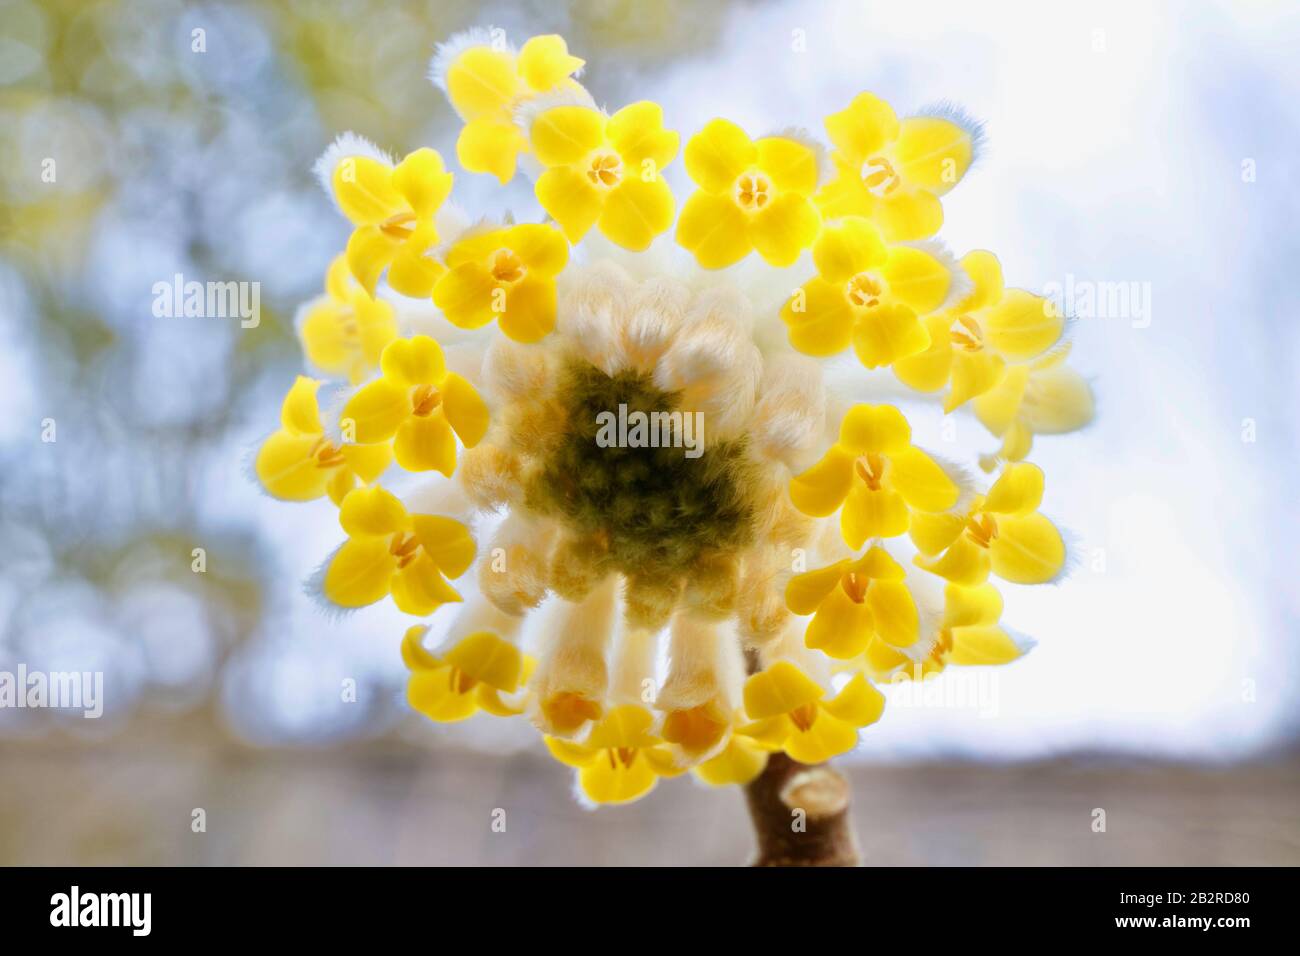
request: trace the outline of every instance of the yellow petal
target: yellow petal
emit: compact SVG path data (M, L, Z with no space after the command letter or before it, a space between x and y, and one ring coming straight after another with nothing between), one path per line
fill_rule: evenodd
M393 456L391 445L384 443L367 445L348 444L341 446L340 451L344 458L347 468L363 481L369 483L378 479L391 463Z
M588 746L600 749L638 748L652 745L657 740L649 733L655 719L650 711L638 705L622 705L612 708L593 726L587 740Z
M691 178L707 192L717 194L729 193L739 176L755 164L759 150L740 127L733 123L719 118L711 121L689 140L684 153L684 163Z
M937 558L927 558L919 554L915 560L917 566L943 577L953 583L967 587L975 587L986 582L991 565L989 551L973 542L966 534L960 534L944 553Z
M414 298L428 298L436 282L446 271L446 267L433 256L430 247L436 236L431 224L423 224L416 231L416 235L399 246L395 251L389 267L388 282L392 289L402 295Z
M392 185L404 198L410 209L422 220L431 220L451 192L454 176L446 171L441 155L435 150L426 147L413 151L402 160L392 173Z
M435 339L426 335L418 335L405 339L396 339L385 349L381 357L381 367L384 377L396 386L409 387L428 384L435 385L442 381L446 373L445 357L440 345Z
M327 570L323 585L324 596L334 604L344 607L361 607L380 600L389 594L393 575L396 568L396 560L389 550L389 538L381 536L349 538L335 554Z
M344 215L355 225L376 225L406 209L405 201L393 183L393 169L379 160L365 156L349 156L340 159L331 174L331 183L335 199Z
M858 549L870 538L886 538L906 533L909 523L909 512L904 497L891 489L872 490L864 483L858 482L853 484L841 513L841 530L844 541L852 548Z
M471 634L459 641L445 656L445 662L471 677L505 693L514 693L522 680L523 656L514 644L489 631L479 631Z
M973 144L970 132L955 123L935 117L912 117L902 121L895 146L896 170L905 182L941 196L950 189L965 175L973 156Z
M297 376L281 405L281 423L285 430L291 433L320 437L323 433L323 428L320 421L317 394L320 382L305 376Z
M347 495L341 506L339 516L340 524L350 537L390 535L410 527L410 518L404 506L392 493L380 487L357 488Z
M913 542L922 553L928 555L936 555L951 545L965 527L965 518L951 514L929 514L917 511L912 517L909 534Z
M781 312L781 318L787 324L789 338L793 347L807 355L821 357L837 354L849 346L854 324L854 312L841 286L833 285L819 277L808 282L788 300Z
M790 661L776 661L763 670L750 676L744 685L744 702L746 712L751 720L760 721L768 718L787 714L809 703L820 701L823 695L823 689Z
M307 360L315 366L331 374L339 374L347 370L352 358L343 324L351 318L351 311L346 306L323 296L307 308L298 334Z
M432 670L421 670L412 673L407 684L407 701L411 707L436 722L445 723L462 721L476 713L478 708L474 689L460 690L449 667L443 667Z
M1025 514L1037 510L1041 503L1044 489L1044 474L1038 466L1028 463L1015 463L1007 466L988 492L984 505L984 510L1004 514Z
M744 785L756 778L766 766L768 755L765 749L744 736L733 734L725 749L718 755L693 768L693 773L709 786Z
M436 410L431 414L424 416L411 416L402 422L395 435L393 446L396 460L403 469L414 472L436 470L449 477L454 473L456 461L456 444L454 436L445 416L441 411Z
M961 490L940 466L930 457L913 446L890 456L890 468L887 474L888 483L900 493L910 506L919 510L932 512L943 511L955 505Z
M555 281L549 278L536 278L530 275L505 291L503 298L505 308L498 320L499 327L510 338L517 342L530 343L539 341L553 330L556 322L557 295Z
M794 193L784 193L779 195L752 217L749 227L750 237L754 247L768 264L779 267L791 266L802 251L813 244L821 227L821 218L812 202L804 196Z
M753 247L748 231L745 215L731 198L712 194L700 189L688 199L680 214L676 235L677 242L695 255L697 262L704 268L713 269L724 268L744 258Z
M419 514L411 516L414 532L423 550L446 577L454 579L461 576L473 562L476 552L476 545L467 527L459 521L445 516Z
M894 246L889 249L887 258L882 268L882 273L888 284L890 295L910 307L919 315L931 312L942 304L948 295L952 282L952 277L947 267L933 256L919 249L906 246Z
M805 615L812 614L838 585L847 567L848 561L840 561L827 567L795 575L788 582L785 589L785 599L788 608L797 615Z
M671 227L675 211L672 193L665 181L657 177L647 182L636 176L626 178L608 193L599 222L601 232L618 245L633 251L641 251L647 248L653 239Z
M852 569L869 578L886 581L902 581L905 576L905 569L880 546L873 546L859 559L852 564Z
M585 174L567 166L548 169L538 179L535 186L536 197L543 208L560 225L570 242L577 243L599 219L604 203L604 196Z
M499 114L508 110L520 90L514 55L507 52L495 50L487 46L475 46L467 49L456 57L447 70L446 83L448 98L458 113L467 121L489 113Z
M825 125L829 139L854 165L859 165L869 157L879 152L898 136L899 124L896 116L889 104L869 93L860 93L846 109L826 117Z
M480 262L462 262L452 268L439 279L432 291L433 301L451 323L460 328L469 329L479 328L491 322L495 318L493 293L497 286L488 270Z
M522 131L514 123L499 115L487 115L470 120L462 129L458 137L456 147L458 161L463 168L471 172L493 174L503 186L512 179L516 170L518 155L527 149L527 139Z
M952 350L951 383L950 391L944 402L944 413L951 412L968 400L984 393L999 383L1005 371L1005 361L985 348L972 352L957 348Z
M549 735L544 735L544 742L548 750L556 760L570 767L579 768L590 766L600 760L604 759L605 755L602 751L593 749L582 744Z
M887 240L893 242L921 240L934 235L943 225L943 213L941 203L932 193L921 190L910 191L904 188L900 188L878 202L874 210L874 216Z
M356 279L372 298L375 293L380 276L392 261L401 245L401 241L389 235L375 225L363 225L354 230L349 238L345 252L349 268Z
M975 398L972 407L978 419L995 435L1002 435L1018 417L1030 373L1027 365L1008 367L1002 379L997 385Z
M793 759L804 764L817 764L852 750L858 743L857 730L852 724L822 710L807 731L796 730L785 742L785 751Z
M1000 262L994 254L985 250L974 250L962 258L959 263L973 283L972 291L960 304L961 311L973 311L993 305L1002 299L1004 292L1003 278Z
M1024 649L1000 627L989 625L954 627L951 632L953 645L948 657L951 663L964 666L999 665L1009 663L1024 655Z
M953 351L949 331L951 317L944 314L930 315L923 321L930 338L930 345L924 350L914 355L897 359L892 366L893 373L905 384L914 389L924 392L938 391L948 383L951 367Z
M1092 421L1095 413L1095 401L1091 387L1086 380L1073 369L1065 366L1057 366L1032 373L1027 389L1026 399L1020 407L1020 417L1026 427L1036 434L1062 434L1080 429Z
M512 227L504 233L503 239L505 246L514 252L532 275L550 277L557 275L568 262L568 245L563 235L553 227L541 224L521 224Z
M630 758L630 764L624 764L621 759L600 760L578 770L579 786L588 799L595 803L610 805L627 803L638 799L650 791L658 779L644 754L634 751Z
M447 420L466 448L471 448L478 444L486 433L490 418L488 408L471 383L456 373L447 373L442 385L443 410Z
M1001 515L997 518L998 534L990 546L993 572L1003 579L1014 583L1029 584L1045 583L1057 577L1064 567L1066 556L1064 541L1055 526L1042 514L1033 513L1025 515Z
M837 446L832 446L818 463L792 479L790 485L791 500L802 513L814 517L824 517L834 513L843 503L853 483L855 455Z
M816 189L818 177L818 159L816 153L807 145L787 137L776 136L759 139L756 144L758 168L768 175L779 191L811 196Z
M581 106L559 106L542 112L533 120L530 130L530 140L537 159L546 167L567 166L580 162L604 142L605 116L596 108Z
M641 101L622 108L611 116L606 127L606 134L611 144L620 156L629 175L644 179L647 174L662 171L674 158L679 147L679 133L663 129L663 109L654 102Z
M898 647L909 647L919 639L919 613L911 593L907 586L900 581L873 581L867 589L866 606L870 609L876 633L889 644Z
M351 427L353 440L361 444L370 444L385 441L393 436L412 411L409 389L380 378L364 386L353 395L345 405L340 415L340 426L346 431Z
M549 91L580 70L586 62L577 57L570 55L564 38L556 34L533 36L524 44L519 53L517 62L519 75L534 91L543 92Z
M404 613L420 616L430 615L444 604L461 601L460 594L445 581L432 560L426 554L419 554L415 559L394 574L391 581L391 592L395 605Z
M836 696L824 704L824 710L831 715L855 727L861 728L877 721L883 712L885 701L884 695L878 690L861 674L857 674L844 686Z
M878 228L868 220L857 216L849 216L837 223L826 225L813 246L813 259L820 275L830 283L844 283L855 275L884 263L886 259L886 248Z
M873 636L873 614L866 604L853 601L842 587L835 587L822 603L805 631L805 643L808 648L821 651L836 660L849 660L861 654Z
M903 304L884 304L860 316L855 324L852 335L853 348L860 362L867 368L875 368L888 365L924 351L930 343L929 334L912 309Z
M317 459L312 454L321 437L292 433L282 429L269 436L259 449L254 466L258 479L269 494L282 500L305 501L321 497L326 491L326 482L335 474L333 470L319 467Z
M1036 357L1056 343L1064 330L1064 317L1050 300L1019 289L1011 289L1006 291L999 303L983 312L980 321L989 347L1011 360L1020 361Z
M962 587L951 583L945 586L945 597L943 626L949 628L992 625L996 623L1000 617L1003 609L1003 601L999 592L991 585L986 584L976 587Z
M857 454L878 453L889 455L904 451L911 446L911 428L904 415L895 406L858 404L852 407L846 414L841 422L839 432L839 443L848 450Z

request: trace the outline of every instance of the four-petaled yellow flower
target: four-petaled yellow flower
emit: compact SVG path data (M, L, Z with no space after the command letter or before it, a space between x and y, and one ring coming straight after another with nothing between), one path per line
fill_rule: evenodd
M911 592L904 582L905 570L879 546L873 546L861 558L841 560L827 567L797 575L787 583L786 604L797 615L813 615L805 634L805 645L840 660L848 660L862 654L876 636L892 647L909 647L919 639L919 613Z
M536 158L546 169L536 181L535 192L539 203L563 229L570 242L578 243L594 225L614 243L636 252L647 248L655 237L671 227L675 210L673 196L661 173L672 160L680 147L678 133L664 129L662 109L658 104L644 101L628 105L610 116L592 107L560 106L542 112L530 123L530 141Z
M339 158L330 174L331 189L340 209L355 227L348 241L345 254L350 271L373 298L380 276L387 270L389 286L403 295L427 298L445 267L432 255L439 238L433 218L452 190L453 175L445 171L441 156L433 149L423 148L409 154L395 167L374 156L354 155Z
M351 275L344 255L339 255L332 261L326 276L326 294L306 305L298 333L304 352L311 363L331 375L345 377L355 385L377 368L382 350L399 335L392 304L371 297L359 286Z
M568 247L562 234L547 225L525 224L471 235L458 241L447 255L448 272L434 285L433 300L449 321L461 328L474 329L497 319L501 330L512 340L527 343L539 341L555 327L557 294L555 278L568 261Z
M482 711L498 716L513 716L523 713L522 709L503 699L503 695L515 695L526 680L530 662L515 645L488 631L474 632L459 640L444 653L432 654L422 646L421 641L429 627L417 624L406 631L402 644L402 657L411 673L407 686L407 700L413 708L436 722L458 722Z
M858 730L878 720L884 709L884 696L860 674L855 675L838 694L828 699L822 687L790 661L780 660L748 678L744 688L745 710L753 723L742 729L744 734L773 747L782 749L793 759L804 764L817 764L853 749L858 741Z
M489 411L473 386L461 376L447 370L441 347L431 337L419 335L394 341L384 350L380 361L382 376L358 390L345 405L340 416L341 424L352 427L354 439L365 444L391 439L398 464L407 471L437 470L450 477L456 466L456 435L467 448L475 446L487 431Z
M840 518L843 540L856 551L869 539L893 537L907 532L914 512L942 512L956 505L960 489L937 462L911 444L911 428L901 412L892 406L855 405L841 422L838 440L816 464L790 481L790 496L795 505L802 513L815 517L827 517L843 506Z
M460 165L470 172L494 174L503 185L514 177L519 154L528 152L527 138L514 120L519 106L543 94L566 95L589 100L589 95L574 78L581 70L585 61L569 54L565 40L556 34L530 38L517 53L482 43L446 51L435 62L435 80L444 88L453 107L466 123L459 135L456 148Z
M685 203L676 231L677 242L693 253L701 267L715 269L733 265L755 249L769 265L788 267L816 240L822 221L810 198L818 184L818 157L812 148L792 138L770 135L753 142L739 126L722 119L714 119L690 140L683 155L687 171L700 188Z
M344 497L338 517L348 539L331 558L323 579L323 596L338 606L352 608L372 604L391 594L397 607L407 614L428 615L444 604L462 600L445 579L462 576L474 559L476 547L467 527L451 517L409 513L396 497L381 487L358 488Z
M942 225L943 213L939 198L963 177L974 156L975 137L967 127L940 116L920 116L899 120L888 103L868 93L862 93L844 110L825 118L825 128L834 148L831 156L838 175L817 194L818 206L828 219L857 214L874 220L890 241L920 240L934 235Z
M1039 466L1023 462L1008 465L985 496L976 496L966 514L914 515L910 534L920 553L914 563L956 584L970 587L985 583L990 572L1009 582L1023 584L1043 584L1056 578L1064 568L1067 553L1062 536L1052 522L1037 511L1043 496L1044 476Z
M545 742L552 755L566 765L576 768L579 787L589 800L600 804L619 804L635 800L652 790L659 777L677 776L686 770L675 765L670 748L651 731L655 718L646 708L633 704L624 704L612 708L594 724L585 740L581 743L547 735Z
M1009 366L1000 383L973 399L972 407L978 420L994 435L1003 440L997 455L981 456L981 467L990 472L1001 461L1015 462L1023 460L1029 454L1034 434L1061 434L1079 430L1092 420L1096 405L1090 385L1078 372L1064 364L1071 348L1067 343L1030 362Z
M876 368L920 352L929 345L929 334L918 318L942 306L949 292L953 278L942 262L920 248L885 244L876 226L862 217L848 217L838 224L826 224L813 246L813 259L820 275L800 287L780 312L793 346L805 354L821 357L838 354L851 344L861 363L868 368Z
M950 385L943 409L949 413L973 397L986 393L1001 382L1009 364L1024 363L1040 356L1058 342L1064 330L1064 318L1051 300L1019 289L1004 289L1000 263L991 252L974 250L959 262L973 284L972 292L955 305L925 319L931 337L928 349L893 363L894 374L908 386L924 392L933 392Z
M255 474L267 492L277 498L294 501L312 500L327 494L336 505L359 483L372 483L387 469L393 458L392 446L387 442L368 444L336 443L325 435L316 395L321 382L299 375L281 405L281 428L270 435L260 447L254 463Z

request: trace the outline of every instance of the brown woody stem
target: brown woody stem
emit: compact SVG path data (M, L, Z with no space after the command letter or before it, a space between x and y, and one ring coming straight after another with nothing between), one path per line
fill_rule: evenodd
M825 764L809 766L795 762L782 752L771 755L764 771L745 788L748 807L755 830L759 850L752 866L855 866L859 861L859 853L849 812L850 788L844 777Z

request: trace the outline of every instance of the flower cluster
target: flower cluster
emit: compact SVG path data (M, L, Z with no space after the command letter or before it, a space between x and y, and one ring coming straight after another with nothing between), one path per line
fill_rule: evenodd
M826 143L795 130L756 136L719 117L683 141L658 104L641 100L606 114L577 79L583 64L558 36L532 37L518 51L474 32L440 47L430 73L464 121L455 154L464 171L531 179L537 207L530 216L472 223L448 203L455 176L429 147L397 160L351 134L326 151L316 170L353 232L297 324L305 356L320 378L298 377L254 463L269 494L293 502L329 497L344 539L315 582L325 603L351 609L390 598L402 612L425 619L449 604L450 619L412 625L401 642L411 707L440 723L484 713L530 719L555 759L575 769L580 793L593 803L623 803L684 772L714 786L752 781L775 751L812 764L849 751L885 708L881 684L1018 659L1032 643L1001 624L1003 600L992 579L1025 586L1058 580L1068 563L1064 536L1043 513L1044 473L1026 459L1034 436L1080 429L1094 413L1090 387L1065 365L1067 321L1043 296L1005 287L998 259L982 249L957 258L933 238L943 222L942 197L964 177L981 148L979 127L951 109L902 118L867 92L824 120ZM1002 445L980 460L989 482L919 447L900 408L863 399L883 375L941 403L946 415L968 405ZM830 376L827 361L844 353L848 367ZM690 185L680 205L670 182Z

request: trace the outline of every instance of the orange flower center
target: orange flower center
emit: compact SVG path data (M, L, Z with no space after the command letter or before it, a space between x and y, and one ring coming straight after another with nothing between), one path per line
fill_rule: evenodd
M811 728L816 720L818 712L817 702L810 702L796 708L789 713L790 718L801 732L806 732Z
M564 691L547 696L541 703L542 710L548 721L560 734L573 733L589 720L595 720L600 717L602 710L600 704L574 692Z
M998 527L995 518L990 514L982 512L968 519L965 531L968 537L978 545L984 548L989 548L991 543L998 535Z
M863 604L869 584L869 578L855 571L844 575L841 581L841 585L847 596L856 604Z
M638 750L634 748L612 748L606 751L611 769L617 769L620 764L624 767L630 768L635 761L638 755Z
M380 224L379 229L386 235L398 241L404 241L414 232L415 214L410 212L405 212L394 215Z
M622 177L622 161L620 156L612 152L598 152L590 158L587 171L587 176L594 185L606 188L611 188L619 183Z
M419 539L411 532L399 532L394 534L390 540L389 552L397 559L399 569L404 568L417 558L420 547Z
M766 175L758 171L750 171L740 176L736 182L735 189L735 198L738 205L747 212L756 212L764 208L773 197L773 185Z
M479 682L474 678L455 667L450 667L449 686L453 693L460 695L467 693L474 689Z
M857 475L867 486L872 491L881 491L883 475L885 471L886 463L884 456L874 452L860 456L855 463L855 470Z
M430 384L418 385L413 391L411 396L412 406L412 414L421 417L426 417L441 405L442 396L436 387Z
M322 436L313 446L309 454L315 460L317 468L332 468L344 464L346 460L340 448L326 438Z
M863 272L852 277L848 282L846 288L846 295L849 301L853 306L870 309L877 307L881 303L885 290L885 283L879 276L868 272Z
M496 281L509 284L517 282L523 278L527 270L521 258L512 250L504 248L495 251L491 256L490 265L490 273Z
M873 157L865 162L862 168L862 179L867 190L874 196L878 198L884 198L894 191L899 184L900 178L890 162L882 157Z
M958 347L970 352L979 351L983 346L983 334L979 325L970 315L964 315L955 320L950 330L950 338L953 344Z

